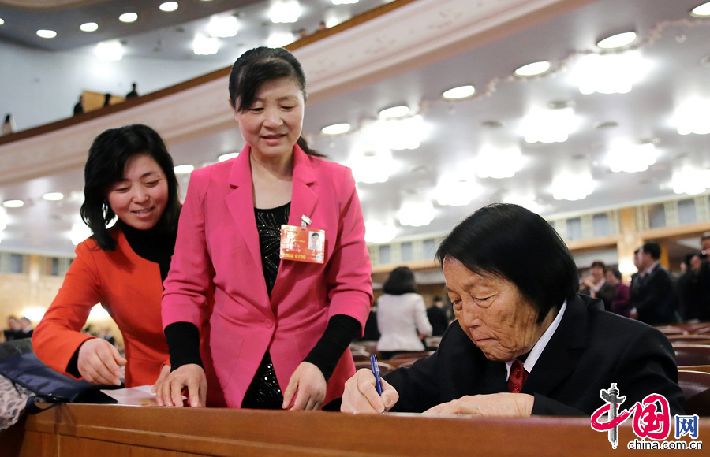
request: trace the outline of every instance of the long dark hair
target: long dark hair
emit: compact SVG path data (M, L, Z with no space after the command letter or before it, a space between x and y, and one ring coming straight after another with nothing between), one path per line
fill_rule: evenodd
M164 211L155 228L168 234L173 233L176 229L180 211L177 180L174 171L174 164L161 137L150 127L139 123L118 128L109 129L97 136L89 150L88 158L84 170L84 202L80 209L81 218L93 232L92 236L102 250L115 250L116 243L109 233L107 226L115 215L107 201L110 188L117 182L123 179L126 164L131 157L144 154L149 156L156 161L165 175L168 186L168 200Z
M306 99L306 87L305 75L299 61L288 51L282 48L271 48L262 46L245 51L234 63L230 74L229 85L230 103L233 109L239 112L246 110L252 105L257 92L261 85L268 81L283 78L289 78L295 81ZM312 156L325 157L324 155L310 148L302 136L296 141L303 151Z
M551 308L559 309L565 300L570 301L576 296L578 285L577 269L570 252L555 230L540 216L522 207L512 204L497 203L481 208L454 228L437 249L436 258L442 263L447 256L457 259L472 272L493 274L509 281L516 285L522 295L530 301L538 313L538 322L542 322Z
M416 283L413 271L409 268L405 266L400 266L391 271L387 279L383 285L383 293L390 295L402 295L408 293L417 293Z

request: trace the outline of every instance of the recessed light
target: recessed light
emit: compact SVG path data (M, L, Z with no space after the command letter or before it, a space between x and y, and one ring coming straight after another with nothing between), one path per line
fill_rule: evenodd
M87 22L89 23L84 23L79 26L80 30L84 32L90 33L96 31L98 28L98 24L93 22Z
M610 50L623 48L628 46L632 44L637 40L637 36L636 32L630 31L632 32L625 32L609 36L597 42L597 46L602 49Z
M0 25L3 25L5 22L1 17L0 20Z
M378 116L381 119L392 119L401 118L407 116L411 114L411 109L406 105L396 105L379 111Z
M279 0L272 3L268 13L269 20L274 23L294 23L298 20L302 13L302 5L296 0Z
M36 31L36 34L40 37L46 39L51 39L56 37L57 36L57 32L50 30L45 29L41 29Z
M129 12L125 12L127 13L122 13L119 17L119 21L126 23L131 23L136 21L138 17L137 13Z
M538 61L528 64L524 65L520 67L515 70L515 75L519 77L530 77L540 75L550 70L552 64L548 61Z
M321 131L324 135L338 135L346 133L350 131L351 125L348 123L336 123L323 127Z
M702 17L700 18L710 17L710 2L706 2L702 4L697 6L691 10L690 15L694 17Z
M228 38L237 35L240 26L237 18L233 16L212 16L205 29L210 36L220 38Z
M120 61L125 51L123 46L120 42L115 40L103 42L97 44L94 48L93 52L100 60L107 61Z
M449 100L469 98L475 94L475 87L472 85L466 85L462 86L454 87L443 92L442 95L443 98Z
M2 205L7 208L18 208L24 206L24 202L22 200L16 199L10 199L12 200L7 200L3 201Z
M238 156L238 153L225 153L218 156L218 162L223 162L229 160Z
M59 201L63 199L64 197L63 193L59 192L50 192L43 194L42 197L44 200L51 201Z
M174 172L177 174L187 174L191 173L194 169L194 166L189 164L181 164L183 165L178 165L174 167Z
M166 12L172 12L178 9L178 2L173 1L169 1L167 2L163 2L159 7L160 10Z
M199 55L212 55L217 54L221 46L221 43L219 39L198 33L194 38L191 45L194 54Z

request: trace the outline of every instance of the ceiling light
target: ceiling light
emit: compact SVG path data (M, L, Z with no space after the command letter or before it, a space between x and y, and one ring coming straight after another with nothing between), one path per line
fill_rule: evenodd
M52 39L56 37L58 33L52 30L41 29L36 31L36 34L40 37L46 39Z
M676 127L678 134L682 135L695 134L703 135L710 134L710 98L693 98L680 103L675 111L673 122Z
M94 53L100 60L107 61L119 61L122 59L124 52L124 47L119 41L115 40L103 42L97 44L94 48Z
M418 227L430 224L436 215L436 211L431 202L427 199L418 199L412 198L404 201L404 202L398 211L396 216L400 224L406 226Z
M178 9L178 2L172 1L167 1L169 2L164 2L159 5L159 9L162 11L167 12L172 12Z
M636 50L621 53L609 54L591 54L580 57L573 67L570 73L572 84L576 86L582 94L589 95L595 92L605 94L624 94L630 92L635 84L642 80L650 68L650 63Z
M710 2L707 2L697 6L691 10L690 15L694 17L702 17L700 18L710 17Z
M512 191L505 194L502 199L503 202L517 205L523 207L536 214L541 214L545 209L544 205L540 204L533 193L525 193Z
M119 17L119 21L126 23L131 23L136 21L138 16L136 13L130 12L125 12L127 13L122 13Z
M325 24L326 28L330 28L334 27L347 20L348 18L346 11L342 11L328 10L325 16Z
M561 143L567 141L569 135L577 129L579 123L579 119L571 106L563 109L546 109L534 108L530 110L526 116L522 119L520 131L527 143Z
M596 184L593 180L590 172L587 170L578 172L561 172L554 177L551 184L550 189L554 199L559 200L567 200L571 201L582 200L591 194L596 186Z
M479 197L484 190L475 180L463 178L457 179L445 178L440 181L440 183L435 190L435 199L437 203L443 206L453 206L455 207L468 205L473 199Z
M239 28L239 22L236 16L213 16L208 23L205 30L210 35L214 37L223 38L233 37L233 36L237 35Z
M5 22L1 17L0 20L0 25L3 25Z
M482 178L491 178L498 179L509 178L515 175L524 165L526 161L518 145L500 146L487 145L483 146L476 157L474 169L477 175Z
M404 117L410 115L412 111L407 105L397 105L379 111L378 116L379 119L395 119Z
M4 207L0 206L0 232L1 232L7 227L8 219L7 212Z
M454 87L443 92L442 97L449 100L458 99L462 99L470 97L475 94L475 87L472 85L465 85L463 86Z
M174 173L177 174L188 174L192 172L194 170L194 166L189 164L183 164L179 165L174 166Z
M520 67L515 70L515 75L519 77L530 77L540 75L548 71L551 67L551 63L548 61L537 61Z
M619 49L626 47L634 43L637 38L637 34L634 32L626 32L612 35L597 42L597 46L602 49L609 50Z
M430 124L426 123L420 114L404 118L381 120L365 124L361 131L360 136L373 148L379 145L387 149L396 151L405 150L413 150L419 148L422 142L429 136L431 129Z
M353 4L358 3L359 0L331 0L331 3L334 5L338 5Z
M24 206L25 203L21 200L17 199L10 199L12 200L7 200L3 201L2 205L7 208L18 208Z
M365 222L365 239L367 243L377 243L375 244L387 243L393 240L399 231L392 222L383 223L379 221L367 219Z
M87 22L89 23L84 23L79 26L80 30L87 33L95 32L98 28L98 24L94 22Z
M396 170L398 166L394 160L390 151L385 149L378 150L366 150L363 152L356 152L348 159L348 165L352 170L354 178L357 182L368 184L385 183Z
M325 135L338 135L346 133L350 131L351 125L348 123L335 123L322 128L321 133Z
M238 153L225 153L218 156L218 162L223 162L229 160L238 156Z
M280 0L273 2L268 12L269 19L274 23L295 23L301 15L302 11L302 5L296 0Z
M212 55L217 54L221 46L221 43L219 39L211 37L198 33L195 36L192 42L192 49L194 54L199 55Z
M675 171L674 170L671 180L670 185L676 195L677 194L697 195L703 193L706 189L710 188L710 170L706 169L701 169L685 166Z
M294 34L290 32L276 31L278 32L272 32L267 39L266 44L269 47L273 48L277 48L285 46L294 42L295 38Z
M636 173L645 171L650 166L656 163L659 154L656 146L652 143L633 143L627 140L615 140L610 147L606 157L606 163L614 173L624 172L627 173Z
M49 192L42 195L42 199L49 201L59 201L63 199L64 197L63 193L59 192Z

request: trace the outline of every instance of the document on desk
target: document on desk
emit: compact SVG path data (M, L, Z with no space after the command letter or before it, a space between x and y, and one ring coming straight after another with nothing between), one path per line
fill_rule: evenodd
M115 399L119 405L134 406L157 406L156 398L155 394L151 391L152 386L148 385L138 386L138 387L115 389L109 389L101 390L103 393Z

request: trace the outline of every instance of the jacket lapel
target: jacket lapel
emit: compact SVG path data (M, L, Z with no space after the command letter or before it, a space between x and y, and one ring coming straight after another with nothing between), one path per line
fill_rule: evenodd
M294 161L293 174L292 197L289 220L289 225L301 226L301 215L312 217L314 209L318 199L317 194L314 189L316 180L314 171L306 153L300 148L297 144L294 148ZM313 223L315 228L323 228L317 227L317 223Z
M262 267L259 238L255 219L252 186L251 169L249 160L250 148L246 144L235 160L230 172L229 181L230 190L226 198L226 205L242 238L245 242L251 258L261 273Z
M317 184L312 166L309 159L299 146L295 144L294 149L294 160L292 186L292 194L288 224L301 227L301 216L305 215L312 219L313 214L318 198L316 191ZM285 262L281 259L276 278L271 295L272 308L276 313L275 304L281 299L281 283L288 284L293 284L294 280L290 282L284 280L300 262L290 261ZM318 221L314 221L313 228L324 228L317 225ZM326 241L331 234L326 233Z
M568 304L559 326L548 343L523 386L522 392L531 394L536 393L548 395L573 372L579 359L579 353L586 345L586 339L588 323L587 303L578 296Z

